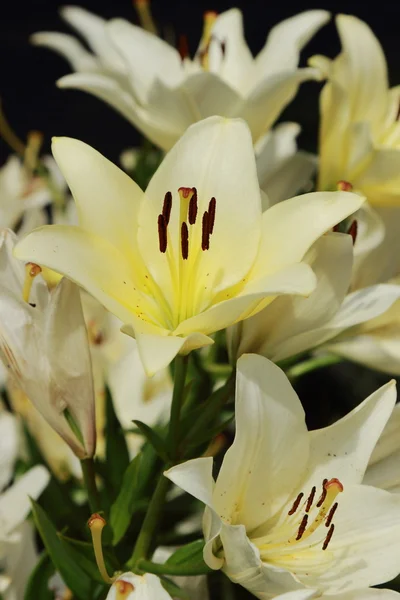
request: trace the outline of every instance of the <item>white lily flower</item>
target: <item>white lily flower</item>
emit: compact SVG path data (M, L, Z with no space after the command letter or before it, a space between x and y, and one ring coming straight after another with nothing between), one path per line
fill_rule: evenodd
M152 574L147 573L142 576L136 575L130 572L128 572L119 576L112 585L108 594L106 600L171 600L171 597L163 587L159 578Z
M23 590L30 574L26 567L32 567L35 559L32 542L32 532L29 524L24 522L30 511L30 498L37 499L48 484L49 478L49 472L42 466L35 466L21 477L8 489L0 494L0 562L3 572L0 576L0 588L6 600L16 599L23 597ZM16 595L18 589L20 593Z
M9 483L13 476L15 463L18 457L19 443L19 435L17 423L15 416L0 407L0 492Z
M329 20L329 13L322 10L305 11L273 27L261 52L253 59L244 37L242 15L239 9L232 9L218 15L206 12L204 33L194 59L181 56L179 51L155 35L122 19L105 20L79 7L69 6L62 9L62 16L87 42L93 53L88 52L72 35L48 32L36 33L32 38L33 43L51 48L66 58L76 72L59 80L58 87L80 89L91 93L112 106L124 116L148 138L165 150L169 150L191 124L215 114L230 117L239 117L247 120L255 142L268 131L284 108L293 98L301 81L320 77L317 69L298 69L300 51L317 31Z
M194 459L170 469L166 474L174 483L206 504L203 525L205 539L204 560L213 569L222 569L231 580L244 586L258 598L267 598L298 589L308 589L331 595L346 593L390 580L400 572L400 496L361 483L371 454L397 400L394 381L382 387L348 415L329 427L308 433L301 403L283 372L271 362L257 355L245 355L238 360L236 395L236 433L234 442L224 457L216 482L212 476L213 462L211 458Z
M397 404L371 456L367 470L364 479L364 483L385 489L393 492L400 493L400 404Z
M89 349L78 289L69 280L62 280L52 293L48 292L46 284L42 281L33 281L31 303L25 302L23 297L26 280L26 267L12 256L17 237L10 231L6 230L1 233L0 258L0 357L17 386L26 394L52 427L67 443L79 458L93 456L95 448L94 397ZM81 433L82 441L71 428L65 414L66 408Z
M387 589L377 589L369 588L367 589L363 589L331 595L320 594L317 592L306 590L299 590L283 594L275 597L274 600L308 600L322 598L326 598L332 600L399 600L400 594L395 591Z
M317 278L317 287L308 298L297 296L284 296L277 298L263 310L246 320L228 329L228 345L231 357L235 358L245 353L252 352L260 354L276 362L322 345L339 336L344 342L354 336L354 327L360 324L365 328L375 318L388 318L391 308L400 297L400 285L380 284L349 293L353 274L353 247L351 235L336 233L330 233L318 239L304 258L312 268Z
M262 215L260 193L250 132L243 121L212 117L191 127L165 158L148 185L145 193L124 173L91 148L78 141L64 138L56 139L53 149L56 159L72 190L79 212L80 227L48 226L37 230L21 241L14 251L16 256L48 267L67 276L87 290L123 322L125 331L135 337L146 372L152 374L166 366L178 354L213 343L209 335L258 311L277 294L310 294L315 284L315 278L309 266L301 262L310 245L323 233L359 208L364 200L359 195L343 192L308 194L277 204Z

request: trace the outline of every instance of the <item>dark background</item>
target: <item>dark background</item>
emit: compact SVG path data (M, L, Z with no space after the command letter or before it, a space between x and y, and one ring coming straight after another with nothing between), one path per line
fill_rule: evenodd
M51 135L66 135L80 138L94 146L111 159L116 160L122 148L139 144L140 137L130 124L99 100L81 91L58 90L55 85L56 79L70 72L68 63L48 49L29 46L29 36L36 31L55 31L72 32L58 15L58 8L66 3L53 0L10 1L2 0L0 34L0 94L7 117L20 137L24 139L29 130L36 129L44 132L47 148ZM280 20L307 9L320 8L328 9L334 14L343 12L355 14L369 23L382 43L388 59L391 83L400 83L400 2L322 2L318 4L268 0L227 2L215 0L199 1L153 0L153 13L160 28L172 26L176 33L188 35L191 53L195 51L201 33L203 11L213 9L220 12L235 5L243 10L246 38L254 54L261 49L269 29ZM309 150L315 148L318 119L318 83L305 83L295 101L286 111L283 117L298 121L303 127L301 145ZM106 18L120 16L137 23L137 16L130 0L81 0L78 4ZM330 23L322 29L305 49L302 63L309 56L318 53L335 56L340 49L334 25ZM10 152L4 142L0 140L0 165Z

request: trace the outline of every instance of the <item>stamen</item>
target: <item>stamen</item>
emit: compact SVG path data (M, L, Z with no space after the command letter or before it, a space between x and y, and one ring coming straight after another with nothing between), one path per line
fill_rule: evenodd
M314 485L309 496L305 510L308 513L310 510L312 506L312 502L313 503L316 491L316 487Z
M186 34L182 34L179 36L178 47L178 51L180 55L182 62L189 56L189 54L188 39Z
M304 493L302 492L300 493L299 493L297 497L288 513L289 516L293 515L297 510L301 501L301 500L304 495Z
M296 538L296 541L299 541L302 537L305 531L307 524L308 520L308 516L306 513L303 517L301 522L299 528Z
M225 58L226 48L226 43L225 41L221 41L220 44L222 54L223 58Z
M142 28L154 34L154 35L158 35L157 29L152 16L150 8L150 0L134 0L134 5L138 14L140 24Z
M204 21L203 32L198 55L202 66L207 71L209 67L209 49L212 37L212 32L213 26L218 15L215 11L208 11L204 13Z
M181 249L183 261L188 259L189 246L188 229L186 222L183 222L181 226Z
M323 545L322 550L326 550L333 535L335 526L332 524L324 541Z
M193 194L189 203L188 218L190 226L191 225L195 224L197 216L198 209L197 192L196 188L192 187Z
M334 515L337 509L338 505L337 501L332 507L329 513L326 521L325 524L326 527L329 527L332 521Z
M353 186L350 182L343 180L341 180L337 182L337 190L340 191L347 191L349 192L353 190Z
M29 173L33 173L37 166L38 162L39 154L43 141L43 134L38 131L30 131L27 137L27 144L25 149L24 158L24 166Z
M351 225L348 231L348 234L352 237L353 243L353 247L355 243L356 242L358 229L358 224L357 220L354 220Z
M111 584L115 582L115 577L111 578L108 574L105 564L101 540L102 535L102 531L106 523L105 519L100 515L94 512L91 516L88 522L88 526L91 532L94 551L97 566L101 575L103 579L106 583Z
M192 197L193 193L195 188L185 187L180 187L179 189L178 187L178 192L182 198L187 199Z
M129 582L120 579L114 582L114 586L116 590L116 600L123 600L127 598L134 590L135 589L133 585Z
M327 493L325 487L329 480L325 479L323 481L323 490L321 495L316 506L317 506L318 509L323 503L325 499Z
M164 218L166 226L169 224L170 217L172 205L172 194L169 190L165 195L164 200L162 212L162 214Z
M33 283L34 278L41 273L42 270L40 266L36 264L30 262L25 265L25 279L22 292L23 300L28 303L29 301L30 294Z
M212 197L209 203L208 209L209 217L209 234L211 235L213 232L215 220L216 202L216 201L215 197Z
M159 245L159 249L161 253L165 253L167 249L167 228L165 220L163 214L160 214L158 218L158 227Z
M202 222L202 250L204 251L209 249L209 234L210 236L209 227L209 214L206 210L203 215Z

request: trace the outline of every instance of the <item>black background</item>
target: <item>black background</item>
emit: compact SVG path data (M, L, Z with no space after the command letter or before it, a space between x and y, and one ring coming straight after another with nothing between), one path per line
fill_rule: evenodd
M18 134L24 139L29 130L36 129L44 132L47 148L51 135L67 135L80 138L94 146L111 159L116 160L122 148L139 144L140 136L126 121L101 101L81 91L56 89L55 80L71 71L64 59L47 49L29 45L29 36L36 31L55 31L72 32L59 16L58 9L66 3L51 0L15 1L3 0L1 4L0 41L0 94L7 117ZM323 8L335 14L342 12L355 14L369 23L381 41L388 59L391 83L400 83L400 2L323 2L319 4L306 4L299 2L262 0L258 1L238 1L233 4L243 10L246 38L254 54L260 50L271 27L283 19L307 9ZM161 29L171 25L177 34L187 34L191 52L195 50L201 33L203 12L210 9L221 11L231 7L231 3L217 0L180 2L171 0L154 0L152 4L154 15ZM303 126L302 145L308 149L315 147L318 118L318 83L304 84L299 95L283 116L298 121ZM135 10L129 0L83 0L78 4L106 18L120 16L137 23ZM303 52L302 64L308 56L319 53L335 56L340 49L333 21L319 32ZM9 151L4 142L0 140L0 164L2 164Z

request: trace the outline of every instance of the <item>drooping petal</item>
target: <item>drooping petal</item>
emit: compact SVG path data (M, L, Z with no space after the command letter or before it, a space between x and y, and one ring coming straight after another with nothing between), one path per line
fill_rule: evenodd
M54 138L52 148L55 159L68 184L76 202L80 227L85 230L107 240L117 248L127 257L132 257L135 250L135 232L137 228L137 216L143 196L143 192L129 176L91 147L78 140L70 138ZM139 260L135 254L135 263Z
M303 12L283 21L271 29L265 45L255 59L259 79L282 70L294 70L298 66L300 51L308 42L311 38L329 19L330 15L327 11L321 10L312 10Z
M266 521L283 505L298 483L307 464L309 445L304 413L299 400L283 371L265 358L255 355L244 355L237 364L236 409L236 433L234 443L225 455L217 481L214 494L214 507L226 522L243 524L249 532ZM292 461L295 454L297 461Z
M52 32L38 32L31 36L30 40L34 45L46 47L57 52L67 60L75 71L80 72L97 72L102 69L95 57L85 49L83 45L74 37L68 34Z
M396 401L396 386L393 379L371 395L345 417L328 427L310 432L310 458L308 466L308 477L303 486L307 491L314 485L319 489L324 479L338 478L346 489L347 485L361 483L374 447L390 416Z
M192 284L196 289L206 285L212 290L234 285L244 277L253 262L259 242L261 203L252 143L246 125L238 120L228 120L218 117L212 117L190 127L184 135L168 154L152 178L146 191L147 200L142 205L139 229L139 245L151 272L162 288L167 298L173 298L173 285L167 264L167 256L159 251L159 242L157 228L158 215L162 212L164 198L167 192L172 193L172 210L168 227L168 244L174 260L178 262L181 252L181 229L179 187L197 188L198 210L196 224L189 228L189 262L196 261L195 270L196 280ZM202 218L213 196L216 200L214 231L211 237L209 250L202 252ZM231 242L240 238L240 245Z
M396 330L393 336L388 338L381 337L372 333L362 333L346 340L334 342L326 346L328 350L348 360L365 365L370 368L392 375L400 375L400 337Z
M364 197L347 192L316 192L296 197L277 204L273 206L263 214L263 229L258 258L253 270L253 277L255 278L266 272L270 272L285 265L300 261L311 246L319 237L340 222L358 210L364 201Z
M0 520L2 532L1 537L8 535L19 525L25 520L30 510L31 506L29 498L37 499L45 488L50 478L49 473L45 467L39 465L32 468L16 481L13 485L0 495Z
M46 266L66 276L85 289L95 297L109 310L117 316L124 322L130 322L135 305L141 302L131 280L132 272L123 255L113 246L97 236L88 233L78 227L56 225L38 229L19 242L15 249L14 253L17 258Z

